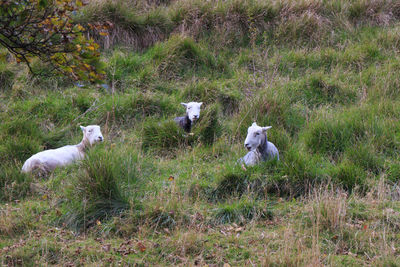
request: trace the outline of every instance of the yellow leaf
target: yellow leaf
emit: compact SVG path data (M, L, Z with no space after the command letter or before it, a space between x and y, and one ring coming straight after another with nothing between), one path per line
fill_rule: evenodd
M77 28L79 31L83 31L84 30L84 26L83 28L79 23L77 26Z
M101 225L101 221L97 220L96 223L97 225Z
M77 44L76 47L78 52L81 51L81 45Z
M109 34L106 32L100 32L99 34L102 36L107 36Z
M92 51L96 50L95 49L95 47L91 45L87 46L88 49Z
M168 180L170 181L174 181L174 177L173 176L169 176Z
M226 263L225 264L224 262L223 267L230 267L230 264Z
M42 198L44 200L45 200L49 197L47 195L43 195Z

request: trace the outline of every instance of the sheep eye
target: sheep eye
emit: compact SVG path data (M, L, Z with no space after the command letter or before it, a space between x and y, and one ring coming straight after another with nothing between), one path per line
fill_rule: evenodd
M261 133L255 133L255 136L257 136Z
M94 129L90 129L89 132L91 133L93 130Z

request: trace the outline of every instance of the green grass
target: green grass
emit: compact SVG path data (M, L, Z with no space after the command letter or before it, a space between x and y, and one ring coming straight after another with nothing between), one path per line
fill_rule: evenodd
M293 1L283 2L234 0L213 2L194 0L164 1L99 1L90 2L75 19L84 24L110 20L114 25L110 32L108 48L104 38L91 33L104 47L102 56L107 65L106 82L109 88L88 84L81 88L61 77L31 77L25 68L11 60L5 64L7 52L0 50L0 122L0 264L25 265L211 265L319 266L395 266L399 264L400 208L398 196L400 136L399 68L400 6L396 1ZM57 169L46 178L23 174L19 171L25 160L38 151L79 143L82 137L79 125L99 124L106 141L90 149L85 159L67 167ZM243 169L236 160L247 153L243 145L249 127L255 120L259 126L272 126L267 137L280 151L280 161L271 161ZM185 113L180 102L203 101L200 118L186 134L172 119ZM34 62L34 67L46 73L47 68Z

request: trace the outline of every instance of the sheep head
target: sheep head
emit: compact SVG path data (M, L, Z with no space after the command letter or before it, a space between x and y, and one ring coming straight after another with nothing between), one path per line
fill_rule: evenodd
M272 127L273 126L262 127L258 126L255 121L248 129L248 132L244 145L249 151L253 151L257 149L262 143L263 139L263 135L267 135L266 131Z
M201 102L191 102L187 103L181 103L182 105L186 107L186 113L189 118L192 121L197 121L195 120L199 119L200 113L200 108L203 103Z
M100 129L100 126L96 125L91 125L84 127L85 126L80 126L81 130L83 131L84 139L86 139L89 143L91 146L96 143L98 142L102 142L104 139Z

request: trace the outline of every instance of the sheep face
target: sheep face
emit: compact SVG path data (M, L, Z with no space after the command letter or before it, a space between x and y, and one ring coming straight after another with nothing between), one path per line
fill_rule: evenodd
M84 136L89 142L90 145L92 145L98 142L102 142L104 139L100 129L100 126L96 125L90 125L85 127L81 126L80 126L83 132Z
M188 103L181 103L182 105L186 107L186 113L191 121L196 121L198 118L199 120L200 112L200 108L203 103L201 102L190 102Z
M263 127L258 126L255 121L248 129L248 133L244 144L247 150L252 151L256 150L261 144L263 139L263 135L266 135L266 131L271 128L271 126Z

